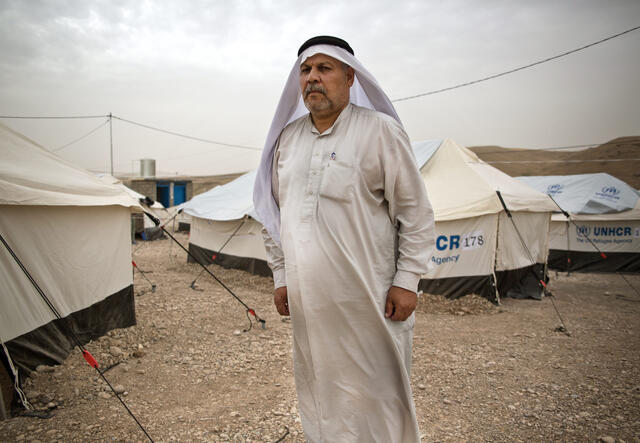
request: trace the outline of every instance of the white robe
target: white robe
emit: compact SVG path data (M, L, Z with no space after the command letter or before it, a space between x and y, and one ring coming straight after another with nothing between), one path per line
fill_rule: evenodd
M434 242L433 213L406 134L399 124L390 116L349 104L330 128L320 135L307 115L292 123L282 132L274 162L274 182L281 213L281 250L265 232L265 243L276 287L287 285L293 332L294 370L301 420L309 442L418 442L419 435L409 378L414 317L398 322L384 318L386 295L392 284L415 292L421 274L426 272Z

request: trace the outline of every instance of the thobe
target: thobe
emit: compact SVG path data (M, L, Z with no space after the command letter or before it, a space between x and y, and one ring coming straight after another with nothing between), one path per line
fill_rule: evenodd
M433 214L405 132L393 118L381 113L349 104L329 129L319 134L308 115L289 124L281 134L274 160L274 196L279 203L281 214L281 248L265 233L265 244L276 287L287 286L289 307L292 321L294 368L300 415L309 442L417 442L419 434L409 379L414 313L404 323L385 319L384 314L387 293L392 284L415 292L421 274L426 272L434 243Z

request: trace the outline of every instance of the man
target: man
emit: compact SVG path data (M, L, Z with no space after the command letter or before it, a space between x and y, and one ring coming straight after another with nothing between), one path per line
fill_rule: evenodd
M292 315L294 368L300 415L308 442L418 442L419 436L409 377L416 291L421 274L426 273L434 241L432 210L407 137L390 102L370 74L357 61L350 46L340 38L321 36L308 40L301 48L281 99L268 136L254 191L255 208L265 228L265 245L275 284L274 302L280 315Z

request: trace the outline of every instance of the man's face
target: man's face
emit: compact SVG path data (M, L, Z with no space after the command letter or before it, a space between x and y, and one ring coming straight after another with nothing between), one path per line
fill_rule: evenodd
M300 66L300 85L304 102L313 116L323 117L329 116L342 110L349 103L349 90L354 80L354 72L352 68L345 65L335 58L322 54L316 54L306 59Z

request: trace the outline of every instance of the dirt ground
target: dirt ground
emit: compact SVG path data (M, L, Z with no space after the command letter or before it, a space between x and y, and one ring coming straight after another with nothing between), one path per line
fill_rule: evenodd
M640 276L626 276L634 291L620 275L551 274L550 288L555 296L541 301L505 299L499 307L473 295L454 301L424 294L420 297L416 319L412 381L420 428L425 442L452 442L611 441L640 442L640 294ZM271 303L272 280L217 267L211 269L266 321L266 330L254 324L250 331L245 309L205 273L198 279L196 291L189 287L201 270L194 264L186 264L186 254L168 239L134 244L134 259L157 290L137 272L134 277L138 325L114 332L86 346L104 368L117 364L104 374L155 441L200 441L275 442L289 431L283 442L304 442L296 406L291 357L291 331L289 321L278 316ZM95 371L87 365L76 349L60 367L44 368L28 379L24 389L35 406L51 412L51 418L20 416L0 422L0 441L50 442L121 441L146 441L144 434ZM556 330L561 324L553 301L571 336ZM186 246L187 234L175 234Z

